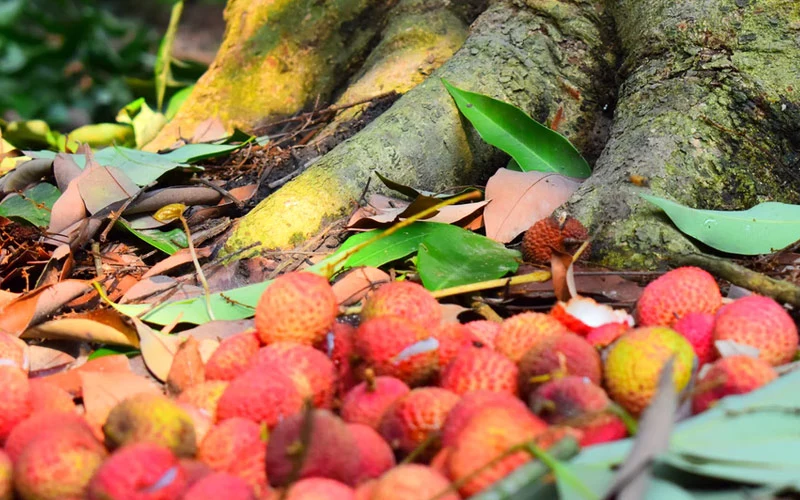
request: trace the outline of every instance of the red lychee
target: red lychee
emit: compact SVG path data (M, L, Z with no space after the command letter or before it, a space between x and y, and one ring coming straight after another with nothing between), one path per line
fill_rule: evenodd
M76 407L72 396L66 391L57 385L38 379L33 379L29 381L32 413L43 411L55 411L74 412Z
M410 453L429 439L434 438L441 429L450 410L459 401L460 396L451 391L436 387L425 387L414 389L394 403L384 416L380 426L380 432L384 439L394 447L398 448L406 453ZM426 451L436 450L439 446L434 445L427 447Z
M532 394L530 400L530 406L535 413L549 424L560 424L572 418L585 414L603 411L608 408L610 401L605 391L586 377L576 376L568 376L563 378L555 379L540 386Z
M310 399L315 407L322 408L330 408L332 404L336 379L336 370L334 364L325 354L310 346L291 342L275 342L259 350L252 360L253 367L262 367L262 369L272 369L279 366L289 376L304 399Z
M338 481L332 479L320 477L312 477L299 480L289 487L285 498L275 494L268 500L277 500L281 498L284 500L355 500L355 493L352 488Z
M375 377L373 371L369 370L365 373L366 380L357 385L346 394L342 402L341 415L346 422L364 424L376 430L378 429L381 420L387 409L397 400L409 392L410 388L402 381L396 378L387 376Z
M716 356L713 343L713 334L715 319L715 315L708 313L688 313L676 322L673 327L675 330L686 338L692 346L697 357L700 366L713 360Z
M255 311L255 324L260 340L265 344L281 341L291 341L311 345L322 340L333 324L338 313L338 306L336 297L328 281L324 277L306 272L291 272L278 277L262 294Z
M486 408L493 407L503 407L520 413L522 419L526 419L530 412L523 402L509 393L479 390L464 394L457 404L450 410L442 430L442 445L448 447L454 445L458 435L471 418L476 414Z
M183 391L175 401L181 404L188 404L198 409L206 415L213 421L216 421L216 413L218 402L225 390L228 386L230 382L219 380L208 380L190 387Z
M471 347L462 349L445 369L441 377L440 386L459 394L482 389L498 392L506 392L516 395L518 391L518 381L519 371L515 363L506 357L488 348Z
M558 320L547 314L532 312L525 312L505 319L495 340L495 350L515 362L519 362L526 352L542 339L554 335L569 333L568 329Z
M743 355L737 355L720 359L713 363L710 368L699 380L693 391L692 400L692 409L694 413L700 413L715 405L721 399L725 396L748 393L763 386L776 379L778 375L772 366L764 360Z
M453 323L442 323L430 330L430 335L438 341L438 346L436 350L438 355L438 368L443 369L452 361L461 349L473 345L472 337L468 330L460 323Z
M205 376L207 380L217 380L230 381L246 371L252 359L261 346L257 334L253 331L247 331L225 339L217 348L205 364Z
M376 374L393 376L410 385L421 385L434 377L438 368L438 342L423 328L398 316L381 316L366 321L357 328L355 342L356 352L363 358L365 365L373 369Z
M209 475L199 480L186 491L182 497L182 500L217 500L221 499L232 500L256 500L256 497L251 487L240 478L229 474L217 472Z
M583 338L575 334L569 333L551 336L540 341L525 354L519 363L520 371L520 393L527 396L541 384L555 377L570 375L586 377L592 382L599 385L602 379L602 362L597 350Z
M243 417L258 423L264 423L271 428L275 426L280 419L295 414L302 408L303 400L301 395L291 378L283 370L270 367L255 367L232 381L220 397L217 407L217 422L234 417Z
M92 429L83 417L74 412L52 411L42 411L34 414L17 425L9 435L5 443L5 450L14 463L29 443L42 438L46 439L50 435L59 433L67 429L85 433L87 437L94 438Z
M493 321L483 320L478 320L465 323L464 326L471 335L472 340L481 342L483 344L487 347L494 349L495 339L499 333L500 329L501 323Z
M641 326L671 326L679 319L689 313L696 312L715 313L722 304L721 293L717 284L712 275L698 267L680 267L666 273L647 285L643 291L637 303L636 310L637 323Z
M628 434L627 428L621 418L609 410L599 412L589 413L575 417L566 421L564 424L581 432L581 436L578 440L580 446L584 447L602 443L611 442L625 438Z
M355 365L357 361L357 357L355 351L355 329L352 325L345 323L335 322L331 332L327 334L325 339L317 345L319 349L326 353L333 363L337 373L336 392L341 397L348 391L358 383Z
M242 418L234 417L219 423L208 432L199 447L197 458L215 471L229 473L242 479L257 492L262 492L266 490L267 481L266 468L266 445L261 426L252 421Z
M136 443L119 448L99 467L89 483L87 496L88 500L99 500L127 498L141 500L177 500L186 487L186 476L175 455L167 448L149 443Z
M367 321L378 317L393 316L399 317L406 321L415 323L424 328L433 328L441 322L442 317L441 308L437 300L423 286L413 282L405 281L394 281L381 286L366 299L361 312L361 321Z
M0 366L0 385L3 389L3 396L0 400L0 444L3 444L8 435L17 424L29 416L32 410L32 404L30 390L30 385L26 374L18 368L13 366Z
M549 263L554 248L558 250L563 250L563 238L560 223L556 217L550 216L534 223L524 234L522 244L522 251L524 259L529 262L540 263Z
M597 349L603 349L609 346L627 331L631 328L627 323L609 323L590 330L586 337L587 342Z
M372 428L363 424L347 424L347 427L355 439L360 460L359 473L356 484L378 477L385 472L395 466L395 459L393 451L387 442Z
M450 482L438 472L427 466L415 464L405 464L394 468L385 474L378 480L373 489L371 498L375 500L401 500L438 498L436 500L458 500L460 496L449 490Z

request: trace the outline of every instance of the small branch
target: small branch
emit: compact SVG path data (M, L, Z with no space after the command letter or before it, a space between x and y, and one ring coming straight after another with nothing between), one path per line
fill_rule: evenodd
M245 204L239 200L228 191L221 187L203 178L193 178L189 181L196 184L201 184L212 189L216 191L223 197L235 204L237 209L241 210Z
M452 287L431 292L436 299L454 295L485 290L495 288L507 287L532 282L545 282L551 278L551 273L548 271L540 270L528 274L491 280Z

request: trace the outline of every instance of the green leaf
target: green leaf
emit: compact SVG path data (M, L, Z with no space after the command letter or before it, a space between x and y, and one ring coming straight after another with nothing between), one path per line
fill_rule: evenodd
M191 93L194 88L194 85L190 85L175 93L170 99L168 103L167 108L165 112L165 116L168 121L172 119L177 113L181 106L185 101Z
M532 119L520 109L512 105L484 95L463 90L442 79L444 85L453 98L462 114L470 121L485 141L509 154L516 161L523 171L533 170L558 173L569 177L586 178L591 175L591 169L586 161L577 150L565 137Z
M235 144L211 144L199 143L197 144L188 144L167 153L158 156L180 163L191 163L218 156L228 154L239 149L247 143Z
M518 251L508 249L500 243L462 228L451 226L454 230L440 231L426 237L419 246L419 250L417 267L423 283L428 290L435 290L499 278L513 272L518 268L521 256Z
M134 229L128 222L120 219L117 224L130 232L141 240L162 251L170 255L174 254L180 249L189 247L184 231L180 228L175 228L168 230L149 229L143 230Z
M22 14L27 0L5 0L0 6L0 27L10 27L16 22L21 14Z
M126 346L110 346L108 347L101 347L95 350L88 356L88 360L91 360L107 356L123 354L129 357L137 356L141 351L137 348Z
M92 124L77 128L69 133L68 137L70 149L76 150L78 143L84 143L93 148L105 147L110 145L125 146L131 146L135 144L135 133L133 127L127 124L109 123L101 123L97 124Z
M22 196L15 194L10 195L0 202L0 215L11 218L20 218L25 220L38 227L47 227L49 223L52 206L61 194L58 188L48 183L43 182L35 186L24 191Z
M179 22L183 8L183 0L179 0L173 5L167 30L160 44L155 65L155 76L157 105L157 109L161 111L167 83L172 79L171 70L172 50L177 32Z
M682 232L717 250L740 255L752 255L767 254L784 248L800 239L800 206L774 202L765 202L743 211L722 211L693 209L662 198L641 194L642 198L662 209Z
M140 98L133 101L121 109L116 118L119 123L129 124L133 127L136 147L140 148L152 140L166 123L166 119L164 115L158 112L153 111L147 104L144 98Z

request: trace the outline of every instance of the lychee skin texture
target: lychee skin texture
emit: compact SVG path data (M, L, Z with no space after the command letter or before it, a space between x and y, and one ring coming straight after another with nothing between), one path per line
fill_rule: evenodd
M234 417L219 423L208 432L199 447L197 458L215 471L228 473L242 479L257 492L262 492L266 490L267 481L266 468L266 443L262 436L261 426L252 421L242 418Z
M423 286L413 282L405 281L394 281L381 286L366 299L360 315L362 322L379 317L390 316L396 316L415 323L424 328L433 328L441 322L442 316L440 304Z
M434 377L438 368L438 353L436 348L424 348L415 353L415 349L420 342L430 338L428 331L414 323L397 316L381 316L362 323L356 331L355 346L357 354L363 358L367 366L372 368L377 375L386 375L396 377L411 386L421 385Z
M498 392L507 392L513 395L518 394L518 381L519 371L515 363L506 357L488 348L471 347L462 349L445 369L442 374L440 384L442 388L448 389L458 394L462 394L477 390L488 390Z
M265 344L281 341L291 341L311 345L322 340L333 324L338 313L338 304L331 286L324 277L306 272L291 272L278 277L262 294L255 311L255 324L260 340Z
M277 366L281 366L294 383L300 394L305 399L311 399L314 406L320 408L330 408L332 405L336 380L336 369L333 363L325 354L310 346L291 342L276 342L259 350L252 361L253 366L263 366L265 370Z
M720 290L712 275L698 267L680 267L666 273L647 285L643 291L637 303L636 310L636 318L638 326L672 326L679 319L689 313L696 312L715 313L722 306L722 299Z
M267 446L267 475L271 484L276 487L286 486L292 478L297 457L305 457L297 478L325 477L339 481L350 486L354 486L360 474L360 458L356 452L357 448L356 440L342 420L327 410L314 409L310 413L302 412L291 416L281 421L270 434ZM304 451L301 437L307 425L310 425L311 433L307 448ZM305 422L308 417L311 421Z
M471 335L471 339L475 341L479 341L487 347L494 349L495 343L495 339L499 333L501 323L487 320L479 320L468 322L463 325Z
M282 369L259 367L255 367L246 373L232 381L220 397L217 407L217 422L234 417L246 418L258 423L264 423L270 428L274 427L281 418L295 414L302 408L303 402L302 396L289 376Z
M459 488L461 495L466 498L485 489L498 480L504 477L521 465L531 460L530 455L523 451L516 452L500 460L494 465L485 469L476 475L472 474L506 452L509 448L537 437L547 429L546 424L528 412L528 419L517 411L499 407L491 407L476 413L459 434L449 456L447 465L450 479L456 481L469 476L473 477Z
M86 489L93 475L106 457L106 452L102 445L92 436L69 429L65 429L61 432L49 435L47 439L34 440L26 447L16 461L14 467L14 482L17 493L22 500L79 500L85 497Z
M450 410L459 401L460 396L449 390L435 387L425 387L414 389L394 403L384 416L380 426L380 433L386 441L396 448L408 453L413 451L429 438L440 431ZM428 447L429 450L437 447Z
M472 337L469 331L460 323L443 323L429 330L430 334L438 343L436 351L438 355L438 369L444 369L450 363L463 348L473 345Z
M671 357L675 356L673 368L673 382L678 393L686 386L691 377L695 356L691 345L683 336L668 327L644 327L631 330L622 336L610 349L605 361L604 372L605 383L609 396L633 415L638 417L649 404L656 391L661 371Z
M396 465L394 453L388 443L373 429L363 424L347 424L347 427L356 441L358 452L360 458L359 473L356 484L378 477Z
M186 404L198 408L201 412L209 417L213 423L216 419L216 413L218 402L225 390L228 386L230 382L219 380L208 380L194 385L186 389L177 397L176 402L180 404Z
M581 436L578 440L580 446L583 447L624 439L628 434L627 428L621 418L610 411L604 411L596 413L588 413L569 420L564 424L581 432Z
M87 437L94 439L94 435L92 429L83 417L74 412L50 411L42 411L34 414L16 426L9 435L5 444L5 451L15 463L23 451L31 442L41 439L48 439L48 436L61 433L65 430L72 430L85 433Z
M676 322L673 327L676 331L685 337L689 341L693 348L698 359L699 366L712 361L716 356L713 341L713 334L715 319L715 315L708 313L689 313Z
M315 477L300 480L293 484L289 489L284 500L355 500L355 493L352 488L338 481L327 478ZM281 497L276 493L269 500L277 499Z
M551 216L540 220L534 223L524 234L522 244L522 251L524 259L529 262L542 263L549 263L553 249L563 250L563 238L561 228L557 219Z
M93 476L88 488L87 500L107 500L125 498L140 500L178 500L186 486L186 476L177 459L168 448L149 443L135 443L121 448L112 454L100 467Z
M586 377L574 376L568 376L563 378L555 379L540 386L531 394L530 403L533 412L549 424L561 424L570 419L589 413L599 412L608 408L610 401L605 391Z
M630 329L629 325L625 323L607 323L609 324L602 325L593 329L587 334L586 339L592 346L599 350L607 347L619 338L623 334Z
M451 491L439 497L439 495L450 488L450 482L440 473L429 467L417 464L405 464L394 468L385 474L378 480L373 489L371 498L377 500L400 500L436 498L440 500L459 500L459 496Z
M14 492L13 489L13 472L11 459L4 451L0 450L0 500L12 500Z
M516 363L539 341L551 335L569 333L568 329L558 320L547 314L532 312L525 312L505 319L495 340L495 350L504 355Z
M36 379L29 380L32 413L43 411L63 411L67 412L74 411L76 407L72 396L66 391L60 387L47 381Z
M238 334L224 340L217 348L205 364L205 374L206 380L215 380L230 381L246 371L253 357L258 351L260 347L258 336L254 331L246 331Z
M168 448L179 457L191 457L195 455L197 445L194 425L190 416L175 402L163 396L155 394L144 393L135 395L120 402L112 408L103 427L106 443L112 450L128 444L143 442L156 444Z
M0 366L0 385L3 389L3 396L0 400L0 444L4 443L9 434L15 426L29 416L32 410L32 404L30 390L30 385L26 374L17 367L9 366Z
M520 392L524 395L528 395L540 385L555 377L570 375L588 378L592 382L599 385L602 379L602 362L597 350L582 337L571 333L551 336L542 340L529 350L519 362L520 374Z
M221 499L232 500L256 500L256 497L252 489L240 478L229 474L217 472L209 475L199 480L186 491L182 496L182 500L217 500Z
M394 377L382 376L358 384L346 394L342 402L341 415L346 422L363 424L377 430L386 411L397 400L408 393L410 389L404 382Z
M480 390L464 394L459 401L449 412L442 429L442 447L450 447L454 445L459 434L473 416L486 408L495 407L502 407L515 412L519 412L521 420L529 418L530 412L522 401L509 393Z
M729 340L759 349L759 357L774 366L790 362L794 357L798 348L798 332L795 323L783 307L774 300L767 297L754 295L738 299L722 308L717 315L713 335L714 341L723 340Z
M337 395L342 396L358 383L354 367L355 355L354 339L355 337L355 328L350 324L339 322L335 322L331 333L327 334L325 339L317 347L327 354L335 366L337 374L337 378L336 389Z
M730 395L745 394L761 387L776 379L778 375L774 368L768 363L760 359L742 355L723 358L713 363L710 368L700 379L695 387L692 397L692 411L696 414L704 411L712 407L722 398Z

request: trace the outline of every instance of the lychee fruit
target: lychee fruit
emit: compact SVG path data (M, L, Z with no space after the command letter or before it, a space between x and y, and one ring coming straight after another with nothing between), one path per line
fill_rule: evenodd
M179 395L176 400L177 403L190 405L200 410L213 421L216 421L216 413L218 402L229 383L228 381L218 380L207 380L188 388Z
M442 316L440 304L422 285L407 281L395 281L382 285L366 299L360 314L362 322L379 317L395 316L417 324L424 328L433 328L441 322Z
M410 388L402 381L396 378L387 376L376 377L371 370L366 370L365 375L365 381L357 385L346 394L342 402L341 415L344 420L349 423L361 423L377 430L385 412L395 401L409 392Z
M80 499L85 497L87 487L93 475L106 457L106 452L102 445L92 436L84 432L66 428L59 432L48 435L47 439L35 439L25 448L14 464L14 483L18 495L24 500L51 500Z
M123 400L112 408L103 427L106 443L112 450L127 444L145 442L164 446L180 457L193 457L196 451L196 435L191 417L175 402L161 395L148 393L141 393Z
M67 391L56 385L46 381L38 379L29 380L32 413L43 411L65 411L63 412L75 411L76 407L73 398Z
M519 362L520 372L520 392L524 395L528 395L540 385L556 377L571 375L588 378L592 382L599 385L602 379L602 362L597 350L582 337L571 333L551 336L540 341L527 352Z
M429 440L436 438L444 423L450 410L460 399L459 395L451 391L436 387L424 387L414 389L394 403L384 416L380 426L380 433L388 443L406 453L410 453ZM438 448L438 441L425 447L431 457Z
M485 320L478 320L468 322L463 325L466 328L470 335L472 340L480 342L485 346L494 350L495 340L500 330L500 322Z
M303 402L302 396L289 376L283 369L262 366L254 367L246 373L230 382L220 398L217 407L217 422L234 417L243 417L258 423L264 423L270 428L274 427L280 419L296 413L302 408Z
M0 385L3 389L3 396L0 400L0 445L4 442L11 430L20 422L29 416L32 410L32 404L30 390L30 386L27 375L17 367L13 366L0 366Z
M418 325L398 316L381 316L366 321L360 325L356 332L355 345L357 354L362 357L366 366L372 368L377 375L387 375L395 377L410 385L420 385L432 379L437 372L438 366L438 341L430 336L426 330Z
M88 500L97 500L131 498L146 500L177 500L186 487L186 476L176 457L169 449L155 444L142 442L123 446L112 454L97 470L89 483L87 496Z
M209 475L210 475L216 472L207 465L199 460L183 458L184 459L179 459L179 463L186 473L187 481L187 488L191 487L200 480Z
M460 323L449 323L442 323L435 327L429 330L431 336L437 341L438 345L436 350L438 355L438 366L441 370L448 365L455 357L461 349L473 345L472 337L468 330Z
M291 341L311 345L322 340L333 324L338 313L337 299L328 281L322 276L306 272L291 272L278 277L262 294L255 310L255 326L262 343L269 344L279 341Z
M578 441L580 446L583 447L624 439L628 434L628 430L625 424L620 417L609 410L599 412L587 413L568 420L563 424L580 431L581 435Z
M393 451L387 442L372 428L363 424L347 424L347 427L355 440L360 460L359 474L355 484L359 484L367 480L379 477L379 476L396 465Z
M14 491L13 480L13 468L11 459L4 451L0 450L0 500L13 500Z
M610 405L610 401L605 391L586 377L578 376L568 376L550 381L540 386L531 394L530 405L532 411L549 424L560 424L572 418L585 414L603 411Z
M371 499L391 500L426 499L437 498L437 500L458 500L459 496L450 489L450 482L440 473L429 467L417 464L403 464L392 469L377 480L372 493Z
M771 298L756 295L752 295L738 299L733 302L722 307L716 317L713 336L713 341L728 340L738 343L751 346L759 350L759 357L774 366L787 363L793 359L798 349L798 332L795 323L783 307Z
M271 432L267 446L267 476L272 485L278 487L286 486L293 477L298 460L303 460L297 478L324 477L336 480L354 486L360 474L359 465L361 461L357 453L357 443L344 422L338 417L326 410L315 409L295 414L284 419Z
M267 483L266 466L266 442L260 425L244 418L234 417L219 423L208 432L198 448L197 458L215 471L229 473L242 479L257 492L263 492L266 488Z
M309 477L298 481L290 486L285 496L273 495L270 500L281 498L285 500L355 500L355 493L352 488L338 481L332 479L321 477Z
M326 353L333 363L336 369L337 376L336 391L339 396L343 395L358 383L355 364L357 363L357 357L354 344L355 340L355 327L349 324L340 322L335 322L331 332L327 334L324 340L316 347Z
M250 365L252 359L258 351L260 347L258 336L254 331L246 331L230 337L222 341L205 364L205 374L206 380L217 380L230 381L246 371Z
M536 222L523 234L522 249L523 257L525 261L537 263L549 263L553 249L564 251L562 231L560 223L556 217L550 216Z
M226 473L217 472L206 476L198 481L185 491L181 500L217 500L221 499L232 500L256 500L256 497L251 487L240 478Z
M13 335L4 332L0 332L0 365L16 367L27 374L29 370L30 366L29 349L27 345L24 341Z
M320 408L330 408L333 400L336 378L336 370L332 361L323 353L310 346L293 342L275 342L259 350L252 360L253 367L260 366L267 370L277 366L282 367L284 372L290 377L302 398L311 400L314 406Z
M516 364L508 358L488 348L471 347L462 349L453 360L443 371L439 386L459 394L482 389L498 392L506 392L516 395L518 391L518 381L519 371Z
M774 368L764 360L743 355L737 355L720 359L714 362L699 380L694 389L692 397L692 411L697 414L712 407L722 398L730 395L745 394L761 387L776 379L778 375Z
M530 412L523 402L509 393L478 390L463 395L459 401L450 411L441 432L443 447L449 447L454 445L458 435L471 418L476 414L486 408L493 407L503 407L513 411L520 412L522 420L528 418Z
M558 301L551 310L550 314L561 322L572 332L585 336L593 329L611 323L621 323L631 327L635 321L626 311L619 309L614 309L605 304L599 304L592 298L576 296L566 302Z
M454 481L466 480L459 489L462 496L467 497L476 494L507 475L518 467L532 459L526 451L519 451L501 458L510 448L534 439L547 429L546 424L532 414L502 407L489 407L473 415L458 435L448 458L449 478Z
M8 436L5 443L5 450L15 463L23 451L31 442L40 439L48 439L48 436L68 430L85 433L87 437L94 439L94 434L92 429L83 417L74 412L52 411L39 411L17 425Z
M515 362L519 362L526 352L542 339L552 335L569 333L568 329L560 322L548 314L532 312L525 312L505 319L495 340L495 350Z
M713 334L715 319L715 315L708 313L688 313L676 322L672 328L685 337L691 344L698 359L698 365L700 366L713 360L716 356L713 343Z
M373 479L360 483L355 489L355 500L372 500L372 496L374 489L377 484L377 479Z
M594 328L586 335L586 340L596 349L600 350L609 346L627 331L631 328L627 323L609 323L604 325Z
M661 372L669 359L674 357L673 378L675 389L679 392L684 389L691 378L695 357L691 344L680 334L667 327L644 327L631 330L623 335L618 341L611 346L605 361L604 372L605 383L609 396L634 416L639 416L649 404L656 392Z
M647 285L643 291L636 305L636 318L639 326L671 326L682 317L689 313L694 312L716 313L722 304L721 292L713 276L707 272L697 267L680 267L666 273Z

